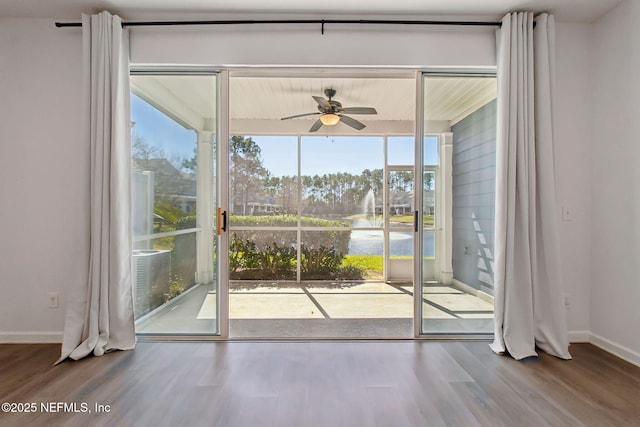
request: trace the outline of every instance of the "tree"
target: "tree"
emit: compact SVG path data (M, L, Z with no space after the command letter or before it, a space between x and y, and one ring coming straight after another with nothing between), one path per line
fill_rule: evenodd
M134 133L132 140L131 150L133 158L141 160L148 160L148 159L165 157L163 151L159 147L153 146L147 142L145 138Z
M194 148L194 153L192 158L188 159L183 159L181 164L181 168L186 171L193 172L191 173L196 173L197 171L197 144Z
M434 180L434 176L433 172L429 171L425 171L423 175L423 184L425 189L428 190L432 190L433 188Z
M181 206L187 213L195 209L196 184L195 175L179 169L180 160L176 159L170 160L161 148L147 142L144 137L134 134L132 138L131 152L132 156L132 167L134 171L146 171L153 172L153 180L154 202L156 207L162 204L173 206Z
M269 171L263 167L261 156L261 149L258 144L249 137L239 136L232 136L229 144L230 192L231 204L235 213L247 215L247 204L251 201L257 200L264 195L265 185L270 176Z
M280 181L280 190L282 201L282 207L284 213L293 213L298 205L298 191L297 178L292 176L283 176Z

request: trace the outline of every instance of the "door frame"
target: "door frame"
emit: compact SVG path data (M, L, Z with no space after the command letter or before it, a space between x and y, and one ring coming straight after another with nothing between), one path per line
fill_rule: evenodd
M397 69L350 67L345 69L328 67L304 69L292 67L275 68L271 67L221 67L217 68L185 66L180 67L132 66L132 72L141 73L147 72L166 74L216 74L218 78L216 103L218 111L215 151L216 155L216 196L214 212L219 208L228 213L229 199L228 175L229 171L228 143L230 136L230 88L229 84L230 72L233 76L254 75L276 75L285 76L289 74L302 75L312 75L320 70L330 70L338 75L353 76L389 76L414 74L416 84L415 97L415 118L414 211L415 215L414 230L413 276L414 314L414 337L419 338L428 337L422 334L422 304L423 246L422 231L424 226L422 215L418 214L423 204L423 140L425 135L424 106L424 76L429 75L455 75L486 74L486 69L479 72L457 70L430 72L420 69L407 70ZM217 334L162 337L180 340L229 340L229 265L228 261L229 241L229 232L225 231L213 236L217 241L217 267L216 271L217 301ZM451 192L446 190L451 184L451 169L442 167L442 157L440 157L440 166L436 171L436 258L440 253L446 258L446 253L451 251L450 224L443 222L444 216L438 205L446 207L451 205ZM440 138L439 149L449 150L448 162L451 160L451 134L438 134ZM435 275L438 280L445 280L452 270L439 262L435 265ZM388 252L388 224L385 218L385 252ZM385 280L388 270L386 263L388 258L385 253ZM388 176L385 158L385 178Z
M423 232L424 228L422 211L423 205L423 171L430 170L434 171L435 185L435 221L434 225L435 237L435 258L433 279L447 287L454 283L452 260L453 238L452 220L453 214L453 134L450 130L446 132L425 133L425 111L424 107L426 98L424 82L428 76L435 77L495 77L495 73L484 69L474 70L447 69L439 71L423 70L417 73L416 78L415 182L415 203L414 276L414 334L416 338L427 339L482 339L489 336L483 333L466 334L457 332L429 333L423 332L423 277L424 273L423 250ZM438 165L424 165L424 138L431 135L438 137Z
M215 162L204 162L212 177L198 175L197 180L201 182L211 179L211 188L215 190L215 197L206 196L202 199L209 205L197 214L211 216L193 229L196 234L196 256L198 260L197 277L202 271L203 280L213 281L216 294L216 310L215 329L207 333L166 333L138 334L138 339L146 341L207 341L228 339L228 263L223 255L228 253L229 243L228 232L221 231L219 226L220 216L213 213L226 211L228 203L228 145L220 142L227 140L229 131L228 70L218 68L197 66L175 66L131 65L129 75L155 75L166 76L177 75L186 76L211 75L216 77L215 95L216 115L212 148L202 149L198 140L198 155L213 155ZM212 255L214 256L213 265L214 273L201 265ZM207 242L200 242L203 237L211 244L216 241L215 253L202 249L207 246ZM152 236L153 238L164 237L164 233ZM207 231L203 232L204 227Z
M217 207L225 213L224 221L226 222L224 229L218 226L217 241L217 278L217 325L218 335L211 335L211 339L224 340L229 339L229 265L228 258L230 241L229 236L229 146L228 142L230 137L229 86L229 70L223 69L218 72L219 82L217 87L218 131L218 142L216 146L216 161L217 171L213 174L216 179ZM218 217L218 221L223 219Z
M425 125L424 124L424 81L423 72L416 72L415 127L415 133L414 198L414 271L413 285L414 305L414 337L418 338L422 336L423 298L423 288L422 283L423 267L422 263L423 255L423 238L422 240L423 219L421 213L421 209L423 202L423 167L424 151L423 142Z

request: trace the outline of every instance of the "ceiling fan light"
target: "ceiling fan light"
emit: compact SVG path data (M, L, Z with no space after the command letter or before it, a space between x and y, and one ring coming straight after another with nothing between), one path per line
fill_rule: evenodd
M333 126L337 124L340 120L340 118L338 115L331 113L326 113L328 114L323 114L320 118L320 120L324 125L329 126Z

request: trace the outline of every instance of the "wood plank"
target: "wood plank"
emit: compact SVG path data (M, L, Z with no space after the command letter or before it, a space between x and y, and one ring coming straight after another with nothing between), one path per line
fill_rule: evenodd
M520 362L493 354L485 342L429 342L403 341L228 342L214 343L139 343L136 349L52 366L59 353L59 345L0 345L0 402L88 404L93 413L43 412L38 405L37 413L0 413L0 426L78 426L200 425L249 426L438 426L461 425L521 426L534 425L573 426L640 425L640 368L627 363L591 345L572 345L573 360L565 361L543 354L538 358ZM109 413L95 413L94 404L110 405Z

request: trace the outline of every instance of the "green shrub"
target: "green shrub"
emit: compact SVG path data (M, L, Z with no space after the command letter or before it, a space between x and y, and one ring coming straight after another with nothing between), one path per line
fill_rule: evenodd
M186 216L179 218L175 223L175 229L178 230L182 230L187 229L196 228L196 217L194 216Z
M335 247L327 247L323 246L317 247L307 247L304 243L301 247L301 272L304 274L328 274L337 271L341 263L343 256L342 254L336 251Z
M258 248L275 243L281 246L297 246L297 234L296 229L298 225L296 216L292 215L258 216L245 216L231 215L230 222L232 226L261 227L291 227L291 231L273 230L263 230L257 231L249 230L235 231L238 238L253 240ZM303 232L302 240L312 239L315 247L335 247L336 251L345 254L349 251L350 230L340 230L322 231L315 231ZM301 217L301 226L322 228L331 227L343 227L348 226L349 222L339 221L331 221L317 218Z
M187 289L184 279L178 275L172 275L172 276L169 282L167 298L170 299L174 298L179 295Z
M360 267L353 265L341 265L338 270L339 274L338 278L344 280L361 280L366 278L366 270Z
M264 245L257 253L260 271L265 273L268 278L277 279L288 279L295 278L296 274L296 266L297 252L295 248L290 246L280 246L275 242L271 245Z
M295 279L297 258L297 231L298 221L296 216L290 215L264 216L234 216L230 218L232 226L276 227L291 227L291 230L237 230L231 236L229 260L232 279ZM345 276L362 275L362 271L354 267L346 270L340 265L348 250L350 238L350 230L319 230L317 231L304 231L302 237L305 242L301 246L301 271L304 279L336 279ZM301 225L305 227L344 227L349 224L342 221L331 221L317 218L301 217Z
M257 256L258 250L253 240L239 238L236 233L233 233L231 237L230 246L229 261L232 274L240 269L256 268L258 265L258 261Z

